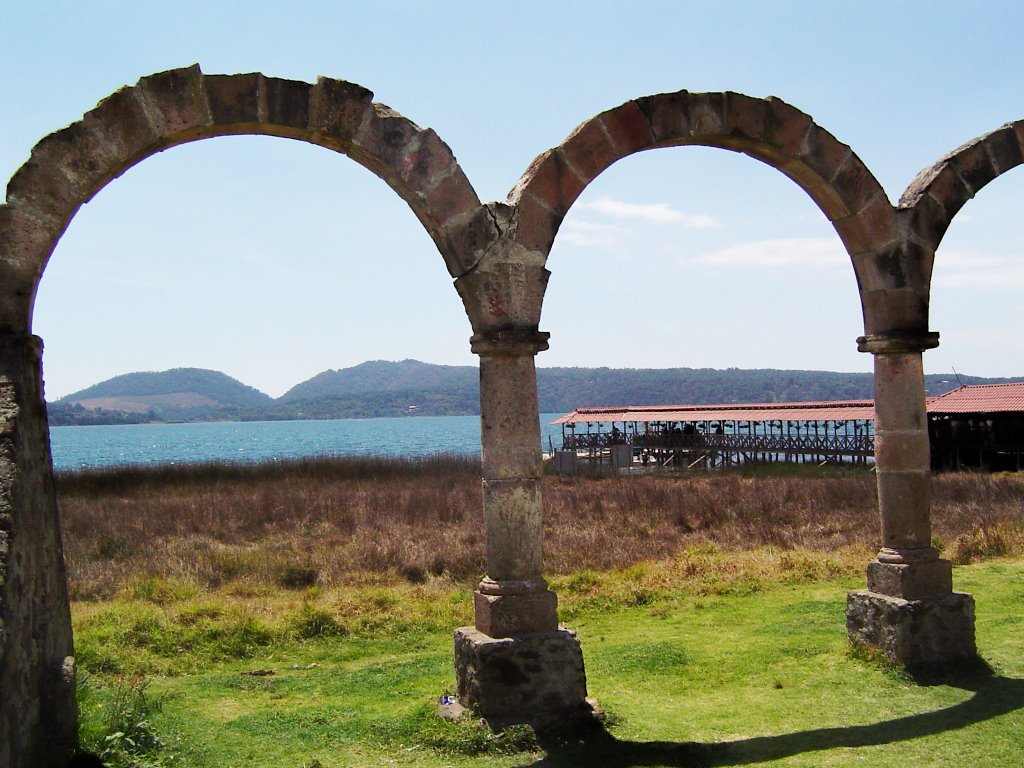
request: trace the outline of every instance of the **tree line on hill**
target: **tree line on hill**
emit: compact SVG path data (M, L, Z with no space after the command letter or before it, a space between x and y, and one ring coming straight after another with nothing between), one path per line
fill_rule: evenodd
M163 422L289 420L410 416L474 415L479 413L478 369L474 366L446 366L407 360L398 362L371 361L350 368L324 371L275 399L220 372L194 368L124 374L47 404L51 425L124 424ZM868 399L873 398L873 374L763 369L633 369L538 367L538 394L541 413L568 412L578 407ZM927 394L939 395L960 385L954 374L926 375ZM960 375L961 383L994 383L1012 380Z

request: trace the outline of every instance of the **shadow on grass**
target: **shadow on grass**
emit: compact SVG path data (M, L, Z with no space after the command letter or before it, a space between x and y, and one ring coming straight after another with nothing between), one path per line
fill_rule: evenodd
M710 768L714 766L738 766L776 760L799 754L839 748L853 748L901 742L955 730L1024 708L1024 680L993 676L987 668L940 679L934 676L917 680L924 685L947 684L976 692L970 699L945 709L858 726L825 728L718 743L681 742L632 742L618 740L603 729L583 743L551 749L545 757L531 764L537 768L546 767L601 766L605 768L630 768L636 766L661 766L679 768Z

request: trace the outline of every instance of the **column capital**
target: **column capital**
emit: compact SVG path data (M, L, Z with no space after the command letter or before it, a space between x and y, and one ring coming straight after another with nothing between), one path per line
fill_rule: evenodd
M538 331L535 327L512 327L482 332L474 335L470 339L471 351L475 354L483 356L517 356L532 355L548 349L548 340L551 333Z
M902 354L920 352L937 347L939 343L939 333L927 331L896 331L885 333L869 334L857 338L858 351L873 354Z

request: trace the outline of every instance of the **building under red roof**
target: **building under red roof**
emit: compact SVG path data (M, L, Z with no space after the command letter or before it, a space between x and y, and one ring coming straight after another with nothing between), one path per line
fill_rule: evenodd
M874 400L841 401L686 405L659 405L589 408L579 408L551 422L563 425L563 449L601 451L613 445L632 445L634 456L645 459L653 452L660 462L665 456L685 453L684 461L709 451L727 462L748 460L867 460L873 453ZM1024 453L1024 382L1003 384L967 385L927 400L933 469L980 467L1003 470L1020 470ZM600 425L612 425L609 431Z
M928 412L938 414L971 413L1007 413L1011 412L1024 413L1024 382L998 384L967 385L928 400Z

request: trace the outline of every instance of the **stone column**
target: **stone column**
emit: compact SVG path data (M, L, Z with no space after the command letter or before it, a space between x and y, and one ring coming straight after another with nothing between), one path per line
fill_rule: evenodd
M483 514L486 536L486 574L474 595L475 626L455 630L455 649L458 699L462 705L473 709L495 726L517 723L545 724L588 713L582 654L574 633L558 627L556 597L542 576L541 488L542 464L534 355L547 347L548 334L531 329L505 329L476 335L471 340L472 350L480 356Z
M847 627L851 641L877 647L889 660L904 666L939 664L975 655L973 597L952 591L952 567L931 544L931 479L922 351L938 345L938 333L887 333L858 338L859 350L875 354L875 452L882 548L867 570L868 589L849 593L847 603Z
M0 335L0 766L7 768L64 768L77 742L77 717L70 613L54 489L40 365L42 344L38 338L27 335Z

